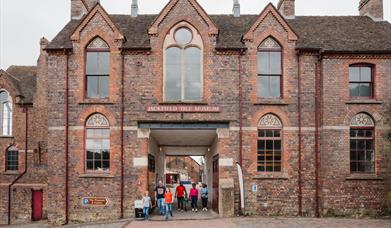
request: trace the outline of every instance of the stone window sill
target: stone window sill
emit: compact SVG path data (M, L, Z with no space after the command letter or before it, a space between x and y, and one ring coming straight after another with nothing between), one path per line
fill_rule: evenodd
M110 173L87 173L79 175L80 178L114 178L114 176L109 174Z
M281 99L258 99L256 103L253 104L256 105L281 105L281 106L285 105L289 105L291 103L287 100Z
M375 174L351 174L350 176L346 177L346 180L383 180L383 178L378 176Z
M12 136L0 136L0 140L2 138L7 139L11 139L15 137Z
M159 105L208 105L208 103L203 101L176 101L168 102L170 101L166 101L164 102L159 102Z
M112 105L115 103L113 102L102 100L84 100L86 101L78 102L78 104L83 105L92 105L99 104L108 105Z
M19 175L19 172L17 171L7 171L3 173L5 174L3 175Z
M359 100L361 99L353 100L354 99L347 101L346 104L383 104L383 101L372 99L365 99Z
M253 176L253 179L268 180L266 179L283 180L288 180L290 178L287 174L283 173L260 173L258 172L257 174Z

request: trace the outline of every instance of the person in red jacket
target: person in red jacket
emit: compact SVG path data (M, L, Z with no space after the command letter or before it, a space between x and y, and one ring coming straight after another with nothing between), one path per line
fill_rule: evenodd
M179 212L181 209L183 212L184 208L184 202L185 194L187 195L186 189L183 184L182 181L179 186L176 187L175 196L177 198L178 204L178 208Z
M198 211L197 207L198 195L198 189L196 188L196 184L193 183L192 185L192 189L190 189L190 193L189 196L191 198L191 202L192 210L193 211L197 212Z

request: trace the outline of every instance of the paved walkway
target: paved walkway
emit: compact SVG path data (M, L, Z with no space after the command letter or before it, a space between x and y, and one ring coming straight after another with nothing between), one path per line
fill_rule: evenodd
M265 227L270 228L339 228L356 228L354 227L363 228L391 228L391 220L359 219L349 219L327 218L323 219L307 218L235 218L231 219L223 219L201 220L190 220L186 221L182 220L167 221L134 221L126 225L126 228L146 228L144 227L152 228L182 228L186 227L219 228L261 228Z

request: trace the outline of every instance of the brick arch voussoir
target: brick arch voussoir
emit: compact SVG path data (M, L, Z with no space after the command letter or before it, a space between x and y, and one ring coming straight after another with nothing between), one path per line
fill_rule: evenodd
M103 115L108 119L111 128L112 127L117 126L117 122L115 117L113 113L109 110L103 106L97 106L93 107L89 107L85 109L79 114L78 121L78 125L80 126L84 126L87 120L91 115L95 113L99 113Z
M99 37L102 39L109 45L110 51L114 51L118 49L119 48L115 41L114 37L113 39L113 34L109 34L101 29L100 28L96 28L91 32L82 36L80 40L80 47L84 49L86 48L89 43L97 37Z
M368 107L355 107L350 110L349 110L345 116L344 121L344 125L346 126L350 126L351 121L353 117L360 113L365 113L367 114L374 120L375 124L376 125L377 125L381 122L383 118L378 112L374 111Z

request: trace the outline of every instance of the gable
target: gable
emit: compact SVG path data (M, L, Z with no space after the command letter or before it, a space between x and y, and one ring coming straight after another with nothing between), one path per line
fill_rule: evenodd
M201 18L203 23L208 26L208 31L209 35L218 35L218 29L217 27L202 7L198 4L196 0L171 0L164 8L158 16L153 22L151 26L147 32L151 35L157 35L159 27L163 22L166 19L172 14L177 14L177 18L180 20L181 17L186 18L193 18L197 16Z
M271 23L270 22L271 18L272 18L278 22L281 27L285 30L288 36L288 40L293 41L294 41L298 40L298 36L283 17L274 6L270 3L269 3L261 13L247 32L244 34L243 38L244 40L253 41L254 39L254 33L262 23L267 22Z
M108 14L99 3L87 14L87 16L83 19L82 19L80 23L72 34L70 38L73 41L79 41L81 33L85 30L88 25L92 23L95 23L99 25L107 25L114 34L114 39L117 40L123 40L124 38L123 34L120 31L113 22Z

